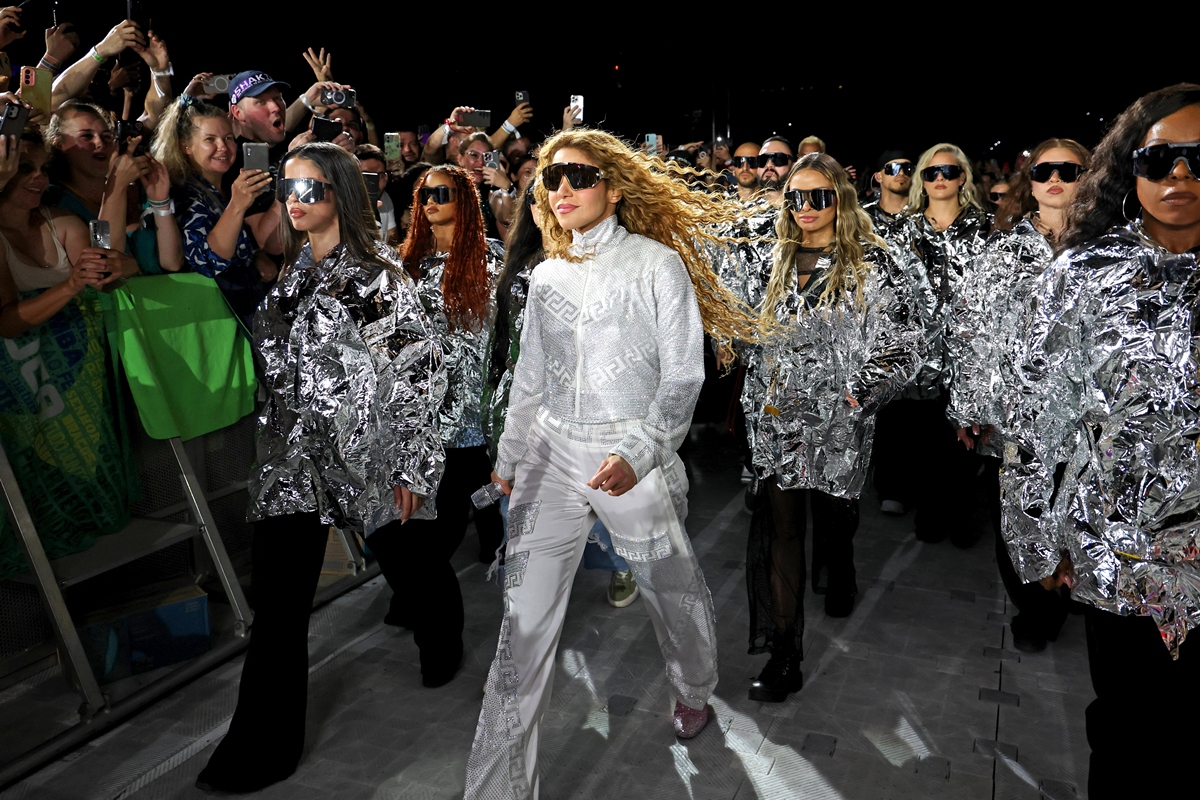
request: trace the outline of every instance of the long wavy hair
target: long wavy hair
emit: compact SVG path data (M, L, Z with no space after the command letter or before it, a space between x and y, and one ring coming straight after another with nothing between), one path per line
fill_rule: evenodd
M1115 226L1125 224L1139 209L1136 190L1136 179L1132 172L1132 152L1140 147L1150 127L1163 118L1192 105L1200 105L1200 84L1180 83L1144 95L1123 111L1093 152L1089 171L1084 174L1073 203L1066 213L1066 225L1058 244L1059 251L1085 244Z
M641 154L610 133L591 129L578 129L559 133L543 144L539 152L538 175L553 162L555 153L568 147L581 151L604 172L609 187L623 194L615 212L619 222L628 232L650 238L674 250L682 258L693 285L706 331L719 341L757 341L771 331L757 314L722 285L704 252L706 242L724 248L728 240L713 231L724 223L733 224L744 214L736 199L693 190L681 180L702 175L694 169ZM579 262L585 257L570 254L571 232L563 229L553 213L544 214L543 229L547 257ZM534 190L537 203L549 209L549 191L539 179Z
M972 207L980 211L984 210L979 200L970 161L962 149L951 143L938 143L923 152L914 168L908 201L909 213L923 213L929 203L921 174L922 170L928 167L934 156L940 153L949 153L955 158L956 162L964 171L965 181L959 194L960 208Z
M280 179L286 178L288 164L297 159L308 161L333 185L332 200L336 205L340 242L353 258L391 271L395 266L377 254L379 232L364 181L356 159L343 149L328 142L312 142L298 147L288 152L281 162ZM296 261L308 237L294 228L290 216L285 213L281 216L280 229L285 269Z
M1062 138L1052 138L1039 143L1025 160L1020 169L1009 181L1009 190L999 203L996 213L993 230L1010 230L1024 217L1037 209L1038 205L1032 194L1031 170L1048 150L1059 148L1070 150L1079 160L1084 167L1088 166L1091 154L1087 148L1075 140Z
M496 387L506 367L511 342L509 319L512 313L512 288L518 276L523 270L544 260L543 239L541 230L536 223L534 210L527 200L532 199L531 191L527 190L524 197L517 203L506 239L505 265L497 283L496 296L496 309L492 353L489 365L489 384Z
M166 166L173 183L179 184L198 173L194 163L184 150L198 129L199 120L207 118L228 118L228 112L215 105L198 100L185 106L176 101L169 104L158 124L151 147L151 155Z
M783 184L787 188L798 171L812 170L826 178L834 187L837 197L834 243L834 263L826 286L819 299L819 304L832 304L841 292L853 290L856 304L863 304L863 287L870 269L864 261L865 244L887 247L884 241L874 233L869 216L859 207L855 189L843 167L832 157L824 153L812 153L801 157L793 166ZM796 255L801 245L803 232L788 209L784 208L779 213L776 224L777 243L775 247L774 262L762 310L763 315L773 319L777 305L786 295L794 281Z
M491 294L487 265L487 243L479 193L467 172L458 166L440 165L428 170L413 188L412 221L401 251L404 265L415 280L419 280L422 260L437 253L438 249L432 226L425 214L424 206L418 202L417 195L432 174L442 174L450 179L456 192L456 213L454 234L443 274L442 288L445 314L451 327L457 329L475 328L485 318Z
M46 126L44 139L52 149L52 159L50 165L50 177L52 182L60 184L70 179L70 167L66 160L58 154L57 148L62 139L62 127L71 114L81 114L93 117L112 133L114 127L113 119L110 113L95 103L79 99L70 99L63 103L51 116Z

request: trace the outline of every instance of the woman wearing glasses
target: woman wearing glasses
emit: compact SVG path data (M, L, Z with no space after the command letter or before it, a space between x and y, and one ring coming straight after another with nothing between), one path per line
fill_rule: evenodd
M410 538L398 529L433 495L441 473L442 449L434 418L445 387L439 344L425 319L412 282L387 247L378 242L378 230L356 160L336 145L313 142L285 155L278 183L278 198L287 205L281 232L287 266L255 317L255 339L261 379L268 392L257 435L257 467L250 481L250 519L255 522L253 545L254 624L239 691L238 704L227 734L196 781L199 788L237 793L255 791L288 777L297 768L304 742L308 665L308 621L331 525L379 538Z
M558 134L541 147L536 203L544 209L546 260L533 271L518 360L494 477L511 496L505 582L506 608L467 772L465 797L538 796L537 745L556 667L554 658L576 568L596 517L609 529L615 552L631 564L667 664L667 679L677 699L673 722L678 737L696 736L708 721L707 703L717 678L712 602L684 529L687 481L676 449L686 434L703 377L704 328L725 339L757 339L759 320L717 283L700 243L713 238L708 224L732 221L739 211L731 202L687 189L658 164L601 131L576 130Z
M1010 543L1010 551L1023 580L1073 586L1073 598L1084 603L1091 677L1097 698L1087 708L1087 735L1092 750L1088 790L1091 798L1130 797L1187 777L1195 748L1188 731L1200 714L1200 655L1195 630L1200 621L1197 530L1200 525L1200 463L1196 442L1200 424L1196 302L1200 262L1200 84L1180 84L1143 96L1122 113L1096 149L1066 219L1057 258L1035 287L1027 348L1019 360L1027 391L1021 398L1016 437L1061 479L1042 525ZM1154 751L1153 764L1165 770L1161 775L1129 764L1129 733Z
M449 683L462 663L463 604L458 579L449 561L465 536L472 507L470 494L491 481L491 463L483 430L482 410L487 342L495 312L494 293L503 258L502 243L485 238L478 193L470 175L460 167L443 165L431 168L416 186L412 223L401 251L406 270L415 279L420 300L442 344L449 386L438 413L438 423L446 453L445 473L436 496L436 519L413 521L405 542L392 538L373 548L395 593L386 622L412 628L420 653L423 685L432 688ZM503 538L499 510L494 506L476 511L475 520L480 540L479 558L490 564ZM415 561L409 541L420 538L429 549L427 556Z
M857 591L852 541L859 522L858 501L870 462L875 412L908 382L917 367L922 328L909 285L856 201L856 192L840 163L824 153L802 155L786 179L785 205L776 227L777 247L762 313L785 328L786 336L765 346L758 395L765 398L765 410L755 432L754 463L766 484L770 512L751 534L747 566L751 607L751 652L770 652L772 656L749 690L752 701L779 702L801 687L806 504L811 506L815 552L823 550L828 579L824 610L833 617L850 615Z
M909 454L908 486L901 489L903 495L912 498L916 507L915 524L917 539L938 543L948 536L959 546L970 546L977 538L964 500L970 493L969 477L978 469L973 456L961 447L946 416L951 370L946 341L950 308L964 273L982 250L992 219L980 206L968 157L955 145L943 142L928 149L918 158L909 195L908 240L919 261L916 291L926 329L926 359L903 396L917 401L906 405L908 440L903 449Z
M954 370L947 416L956 424L958 438L967 449L986 452L987 497L995 535L998 563L1005 588L1020 612L1011 621L1014 644L1020 649L1033 652L1043 649L1047 640L1054 640L1066 617L1067 606L1060 594L1018 580L1004 542L1014 538L1018 527L1035 526L1050 498L1037 492L1053 486L1042 472L1045 467L1028 453L1011 448L1003 471L998 458L1015 420L1012 397L1020 391L1021 379L1012 362L1032 288L1049 264L1090 155L1086 147L1071 139L1048 139L1035 147L1014 179L998 213L996 228L980 256L972 262L960 283L951 315L949 343Z

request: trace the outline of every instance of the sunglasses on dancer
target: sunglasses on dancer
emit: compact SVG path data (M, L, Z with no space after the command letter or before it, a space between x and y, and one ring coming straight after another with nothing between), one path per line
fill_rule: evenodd
M318 203L326 199L326 194L333 191L333 185L311 178L285 178L278 181L277 194L277 199L284 203L294 194L299 203L307 205Z
M1138 149L1133 152L1133 174L1138 177L1154 181L1162 180L1168 176L1181 160L1194 178L1200 178L1200 142L1174 144L1158 144Z
M600 168L592 165L569 162L552 164L544 168L541 174L542 180L548 191L557 191L565 177L572 190L582 190L594 188L606 176Z
M1005 196L1008 192L996 192L994 191L989 193L989 197L993 203L999 203Z
M456 196L456 192L455 188L449 186L439 185L440 186L423 187L419 189L417 194L419 205L425 206L432 199L435 204L440 205L444 205L453 202Z
M1043 183L1050 181L1053 174L1057 172L1061 181L1067 183L1076 182L1085 170L1083 165L1073 162L1041 162L1031 167L1030 175L1032 182Z
M784 197L790 209L799 212L807 204L813 211L820 211L834 206L836 202L836 190L827 188L818 188L810 190L791 190L784 193Z
M757 155L757 168L766 168L769 164L778 167L785 167L792 163L795 159L791 154L776 152L774 153L766 153Z
M902 173L907 176L912 176L915 166L910 161L893 161L885 164L882 171L884 175L894 177Z
M946 180L954 180L963 175L964 170L961 166L954 164L940 165L927 167L921 170L921 176L924 181L931 182L938 179L939 173Z

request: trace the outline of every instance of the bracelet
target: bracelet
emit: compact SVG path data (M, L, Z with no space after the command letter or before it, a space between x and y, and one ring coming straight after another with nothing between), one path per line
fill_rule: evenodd
M516 127L512 125L510 121L506 119L502 124L501 128L507 133L511 135L516 132Z
M62 63L47 54L40 59L38 64L38 68L46 69L57 75L62 69Z
M154 78L169 77L174 75L173 66L169 61L168 66L165 70L160 71L151 69L151 73Z
M447 140L451 134L451 130L450 126L448 122L443 124L441 131L442 133L443 140Z
M156 200L148 198L148 205L153 208L164 208L172 205L172 201L169 197L164 200Z
M311 112L316 115L316 108L315 108L308 99L306 94L301 94L300 99L301 103Z
M97 48L94 46L89 50L88 55L90 56L99 64L103 64L107 59L98 52Z
M174 211L172 206L168 205L167 207L152 207L152 211L155 216L162 217L174 216Z

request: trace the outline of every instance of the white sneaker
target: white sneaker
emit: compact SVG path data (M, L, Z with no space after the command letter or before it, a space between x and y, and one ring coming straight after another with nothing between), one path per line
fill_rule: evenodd
M747 467L743 466L740 479L742 484L747 484L751 482L754 476L751 471Z

